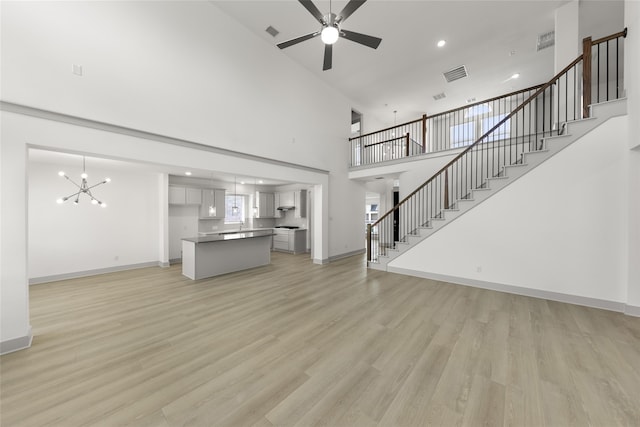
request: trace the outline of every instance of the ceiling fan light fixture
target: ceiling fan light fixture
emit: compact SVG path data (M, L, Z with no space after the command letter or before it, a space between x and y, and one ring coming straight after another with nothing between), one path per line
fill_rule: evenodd
M328 26L324 28L323 28L321 32L321 38L324 44L332 45L333 44L339 39L339 31L337 27L333 26Z

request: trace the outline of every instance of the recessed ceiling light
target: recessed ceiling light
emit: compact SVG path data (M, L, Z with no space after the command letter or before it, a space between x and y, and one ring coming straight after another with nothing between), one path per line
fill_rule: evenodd
M258 180L259 185L260 184L263 184L264 181L262 180Z
M243 185L246 183L244 181L240 181L240 184Z
M185 175L190 176L193 174L191 173L193 172L187 171L186 170Z
M511 77L512 79L516 79L520 77L520 74L518 73L514 73Z
M440 40L437 42L437 46L440 47L441 47L445 46L446 42L445 40Z

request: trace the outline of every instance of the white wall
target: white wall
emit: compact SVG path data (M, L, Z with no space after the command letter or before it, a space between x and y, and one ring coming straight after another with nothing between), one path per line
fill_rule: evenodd
M137 172L133 170L126 170L87 166L88 182L91 186L108 176L113 181L93 189L94 196L107 204L107 208L91 205L86 195L81 196L77 206L70 200L58 206L56 199L74 193L76 187L56 173L63 169L70 178L79 183L83 165L72 166L30 162L28 178L29 206L28 274L31 279L44 278L72 273L149 263L159 263L159 241L161 236L158 232L161 213L159 199L158 174Z
M434 274L449 277L463 284L477 281L584 297L612 302L625 303L627 296L627 274L628 156L626 128L627 116L611 119L546 162L390 263L390 270L408 270L420 275Z
M635 307L635 315L640 316L640 80L636 78L628 78L624 81L626 94L628 99L629 125L628 147L632 150L629 157L629 191L628 196L630 200L629 219L629 250L628 305ZM625 44L625 67L624 71L626 76L640 76L640 2L633 0L626 0L624 4L625 26L629 29Z

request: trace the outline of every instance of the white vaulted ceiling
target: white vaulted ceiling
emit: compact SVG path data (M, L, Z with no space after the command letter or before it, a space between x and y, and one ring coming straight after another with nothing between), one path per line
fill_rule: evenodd
M425 113L432 114L463 105L469 97L480 100L538 84L550 79L554 70L554 47L540 51L536 49L537 35L554 30L554 11L568 1L554 0L468 1L388 0L369 0L342 24L342 28L383 38L377 51L341 38L333 47L333 69L322 72L323 45L319 37L285 49L280 52L316 75L378 118L380 122L393 122L396 109L398 122L415 119ZM265 48L277 49L276 44L319 29L319 23L295 0L226 1L212 0L213 4L235 19L266 42ZM621 30L622 1L585 1L580 7L594 15L583 20L581 11L581 34L599 37ZM461 65L466 65L469 77L447 84L442 73ZM322 13L329 12L329 0L313 0ZM331 10L337 14L348 2L332 1ZM271 25L280 32L275 38L264 30ZM445 99L434 101L433 96L445 92ZM442 39L446 40L446 46L440 49L435 44ZM521 74L519 80L509 79L515 73Z

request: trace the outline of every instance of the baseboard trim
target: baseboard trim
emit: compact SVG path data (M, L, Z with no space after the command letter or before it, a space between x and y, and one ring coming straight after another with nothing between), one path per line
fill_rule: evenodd
M640 317L640 306L634 306L626 304L624 308L624 314L631 316L638 317Z
M348 252L342 254L330 256L328 259L328 262L333 262L342 259L358 255L363 255L366 251L366 249L362 248L364 249L359 249L354 251Z
M519 295L584 306L618 312L633 315L628 312L629 307L633 307L632 313L636 308L639 317L640 315L640 307L629 306L624 303L612 301L542 290L527 288L484 281L413 270L388 266L386 271L390 272L412 276L460 285L473 287Z
M103 274L121 271L152 267L165 267L164 263L157 261L153 262L149 262L111 267L67 273L56 275L29 278L29 285L33 285L82 277L85 277Z
M326 259L320 259L314 258L313 261L314 264L322 265L327 264L330 262L328 258Z
M2 355L10 353L28 348L31 346L33 337L31 327L30 327L27 335L3 341L0 342L0 355Z
M158 261L157 265L162 268L166 268L170 267L170 262L166 262Z

